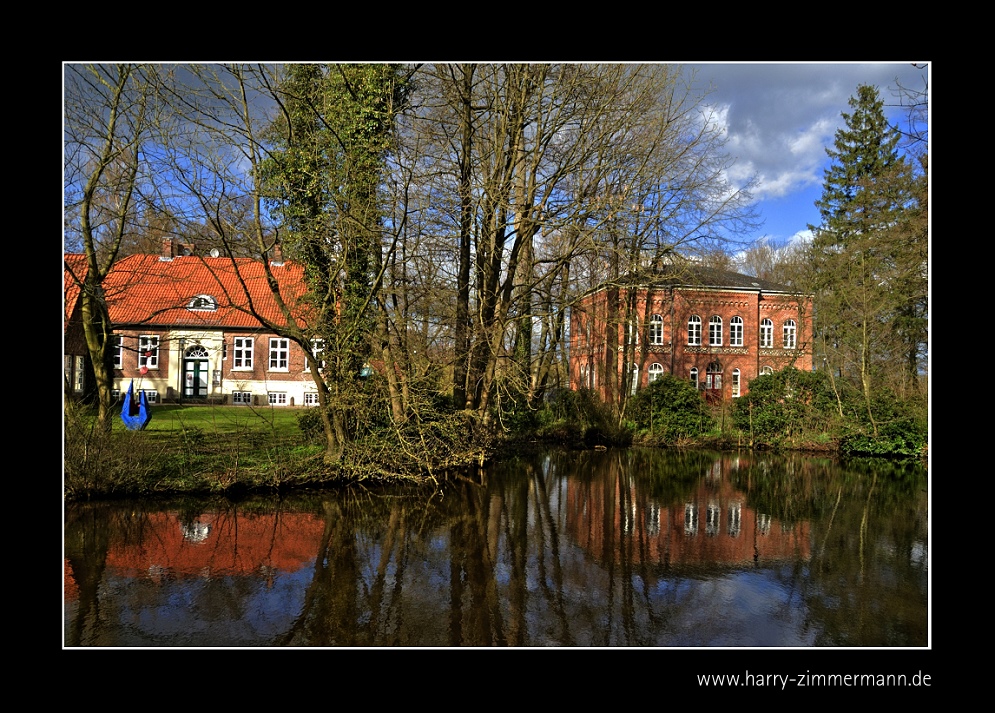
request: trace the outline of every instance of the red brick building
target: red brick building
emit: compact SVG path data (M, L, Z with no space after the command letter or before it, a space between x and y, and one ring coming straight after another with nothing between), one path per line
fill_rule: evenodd
M116 341L112 348L115 391L123 393L133 380L136 390L146 391L150 402L184 400L216 403L285 406L317 405L317 390L305 360L315 358L292 341L267 328L259 318L278 325L287 323L269 287L263 264L258 260L194 255L193 247L166 240L160 255L138 254L124 257L115 264L103 285ZM81 255L66 255L64 346L64 363L67 391L84 395L91 377L79 313L79 282L87 266ZM305 291L302 266L275 256L270 262L271 273L278 283L282 297L300 326L306 327ZM319 355L323 347L319 342L312 352Z
M747 393L749 382L757 376L792 366L804 370L812 370L812 297L793 292L790 288L746 275L697 266L667 266L621 287L602 287L585 296L571 311L569 365L571 389L590 388L608 399L612 388L607 377L614 373L616 382L632 393L666 373L686 378L713 400L736 398Z

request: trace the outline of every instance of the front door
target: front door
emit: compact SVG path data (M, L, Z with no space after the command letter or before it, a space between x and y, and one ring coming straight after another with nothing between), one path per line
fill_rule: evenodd
M184 360L184 397L198 399L207 398L208 392L209 364L207 348L197 345L189 348L186 352Z
M706 372L705 389L706 398L711 401L722 401L722 370L721 365L717 362L713 362L708 365Z

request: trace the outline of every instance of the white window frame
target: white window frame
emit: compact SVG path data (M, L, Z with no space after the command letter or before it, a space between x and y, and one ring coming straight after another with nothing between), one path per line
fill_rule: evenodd
M723 388L723 370L722 365L718 362L711 362L706 369L706 389L712 391L717 391L721 392Z
M659 380L662 376L664 372L664 368L662 364L658 362L655 362L650 365L648 373L649 375L649 383Z
M742 318L738 316L733 316L730 321L730 338L729 343L730 347L742 347L744 343L744 323Z
M85 383L85 358L82 356L76 356L75 360L73 378L73 384L74 392L81 393L84 391Z
M722 346L723 342L723 323L722 318L718 315L712 315L709 320L709 344L712 346Z
M250 337L233 337L233 354L232 371L242 370L251 371L253 367L254 343L254 338Z
M760 339L759 346L762 348L773 348L773 323L770 319L766 318L760 322Z
M651 345L658 346L663 344L663 317L659 314L653 314L649 322L648 338Z
M113 368L119 370L123 369L123 349L124 339L123 335L114 335L113 356Z
M158 335L141 335L139 338L139 366L143 365L149 369L159 369L159 349L160 339ZM145 356L147 351L151 353L148 357Z
M288 404L287 396L287 392L267 392L267 403L271 406L284 406Z
M688 321L688 340L687 342L689 346L701 346L701 332L702 326L700 317L696 315L692 315Z
M150 404L158 403L159 399L158 390L152 389L141 389L139 393L144 393L146 397L147 402Z
M311 407L320 405L317 392L304 392L304 406Z
M248 391L232 391L232 404L240 404L251 405L252 401L252 394Z
M289 339L285 338L269 338L268 363L268 370L274 372L285 372L289 371Z
M311 339L311 352L310 357L314 359L318 364L319 371L323 371L326 365L324 358L319 358L319 354L324 352L326 343L324 339L318 338ZM304 365L304 371L309 371L310 369L309 356L305 354Z
M732 398L739 398L741 394L741 373L740 369L736 368L732 370L731 381Z
M773 375L774 371L772 367L768 365L766 365L760 368L760 376L769 375Z
M790 320L785 321L783 327L783 349L795 349L797 342L797 327L794 320L788 319Z
M187 309L191 311L217 311L217 301L213 296L206 294L201 294L193 297L187 305Z
M699 371L697 367L692 367L689 373L690 379L690 383L694 386L695 390L699 388Z

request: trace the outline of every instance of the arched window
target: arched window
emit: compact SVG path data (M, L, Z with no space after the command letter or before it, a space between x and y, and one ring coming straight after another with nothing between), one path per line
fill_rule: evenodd
M731 386L733 399L741 396L741 374L740 369L737 368L732 370L732 381Z
M760 372L761 376L769 375L773 375L774 372L772 366L762 366Z
M649 341L651 345L663 345L663 317L658 314L652 314L649 324Z
M764 318L760 323L760 348L773 348L773 322L769 319Z
M697 346L701 344L701 331L702 329L701 318L696 315L690 317L688 324L688 346Z
M699 386L699 372L697 367L693 367L690 371L690 382L696 390Z
M744 342L744 323L742 318L738 316L733 316L730 321L730 337L729 344L733 347L742 347Z
M794 349L796 346L796 324L794 320L787 320L783 326L783 347L786 349Z
M709 321L709 344L715 346L721 346L723 337L722 332L722 321L721 317L717 315L713 315Z
M217 308L217 301L210 295L202 294L196 296L191 299L187 306L188 310L201 311L215 311Z
M636 393L639 383L639 369L638 365L632 365L632 376L631 389L630 393L634 395Z
M649 379L650 383L660 379L664 373L664 369L663 365L658 362L651 363L649 370Z
M209 357L209 353L207 349L201 345L195 345L188 348L185 352L185 357L190 358L195 358L200 359Z

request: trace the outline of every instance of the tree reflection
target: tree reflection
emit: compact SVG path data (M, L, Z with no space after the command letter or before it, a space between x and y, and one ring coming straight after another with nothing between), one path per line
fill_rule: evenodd
M239 503L193 502L147 508L133 504L70 507L66 514L66 644L70 646L491 646L926 645L928 522L924 473L868 464L841 467L825 459L742 454L681 453L630 449L604 452L554 451L512 459L471 479L456 479L437 490L344 491L272 501L262 498Z

